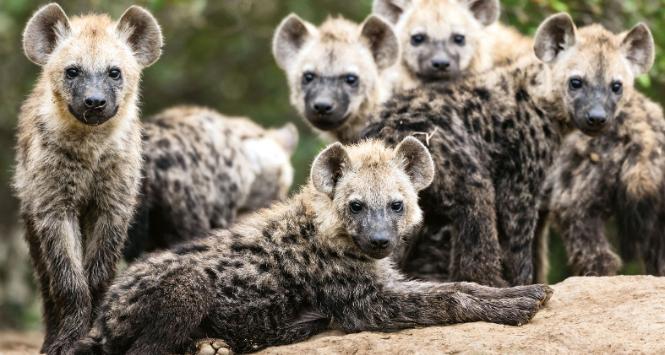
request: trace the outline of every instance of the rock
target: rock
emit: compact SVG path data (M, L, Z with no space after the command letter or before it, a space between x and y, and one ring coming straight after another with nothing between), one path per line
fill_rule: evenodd
M545 353L549 354L594 353L638 353L665 354L665 277L637 276L619 276L615 277L575 277L553 286L555 293L547 306L539 312L529 324L519 327L506 326L481 322L407 330L394 333L365 332L347 335L320 335L311 340L296 344L266 349L260 354L439 354L443 353L492 354L524 354Z

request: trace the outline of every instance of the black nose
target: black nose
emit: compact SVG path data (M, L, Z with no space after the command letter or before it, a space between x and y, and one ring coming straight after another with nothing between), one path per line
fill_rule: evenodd
M446 60L432 60L431 63L432 67L438 70L445 70L449 68L450 64L450 62Z
M373 237L369 240L373 248L380 249L384 249L388 247L390 241L388 237L382 236L375 236L377 237Z
M86 98L85 98L84 102L86 107L90 109L96 109L105 107L106 103L106 101L104 97L98 96L91 96Z
M593 109L587 113L587 123L591 126L600 126L606 123L608 118L607 114L605 110L599 109Z
M313 104L314 111L315 110L318 114L322 115L326 115L331 114L334 109L334 104L328 101L318 101Z

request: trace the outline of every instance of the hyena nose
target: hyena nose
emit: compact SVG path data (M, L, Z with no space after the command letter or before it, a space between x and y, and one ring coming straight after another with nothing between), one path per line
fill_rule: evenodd
M607 115L606 111L603 109L591 109L587 114L587 123L591 126L600 126L606 123L608 118Z
M332 102L326 101L318 101L313 104L314 111L315 110L318 114L323 115L329 115L334 109L334 105Z
M390 239L385 235L378 235L370 238L370 242L373 248L378 249L383 249L387 248L390 242Z
M450 67L450 63L448 60L434 59L436 60L432 60L431 63L432 67L438 70L446 70Z
M97 109L105 107L106 103L106 101L104 97L98 96L92 96L85 98L84 102L86 107L86 108L93 109Z

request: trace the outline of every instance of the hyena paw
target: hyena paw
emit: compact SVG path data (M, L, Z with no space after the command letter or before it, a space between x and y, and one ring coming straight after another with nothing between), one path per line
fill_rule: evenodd
M620 257L610 250L606 250L589 258L583 262L578 263L577 274L581 276L612 276L616 275L622 266L622 261Z
M193 355L232 355L233 353L230 347L226 344L224 340L219 339L207 338L208 339L203 339L196 342L196 346Z
M545 305L549 300L553 293L553 289L547 285L537 284L532 285L512 287L503 289L501 290L503 294L502 296L508 298L514 298L525 297L533 299L539 301L541 305Z
M486 321L496 323L516 326L520 326L527 323L533 318L540 308L542 301L536 298L526 297L518 297L516 298L499 299L497 300L491 301L486 309Z

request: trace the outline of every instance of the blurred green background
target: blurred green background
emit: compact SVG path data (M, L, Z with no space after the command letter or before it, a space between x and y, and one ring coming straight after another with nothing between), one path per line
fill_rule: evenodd
M315 23L319 23L329 14L339 14L359 22L370 13L371 0L206 0L181 1L177 0L119 1L80 0L59 2L70 15L91 12L108 12L116 19L129 5L136 3L146 7L155 14L162 26L166 40L163 56L155 65L145 71L142 85L143 113L148 116L172 105L186 103L210 106L227 114L248 116L264 125L273 126L289 121L297 123L301 133L301 142L293 162L297 172L296 185L304 181L311 159L323 144L302 122L288 102L288 88L283 74L275 64L270 51L270 42L273 30L282 18L292 11ZM13 161L14 134L19 106L31 89L40 70L25 58L21 49L21 34L28 16L45 2L30 0L0 0L0 328L39 328L40 310L17 212L17 203L9 187ZM647 22L654 31L659 53L657 64L650 74L639 79L639 87L654 99L663 101L665 84L665 55L661 55L665 42L665 17L662 12L665 0L560 1L556 0L504 0L502 20L532 35L538 23L549 14L568 10L580 25L598 21L615 31L621 31L641 20ZM551 269L550 282L560 281L568 275L562 248L557 238L551 238ZM642 268L637 262L627 263L625 273L638 273Z

